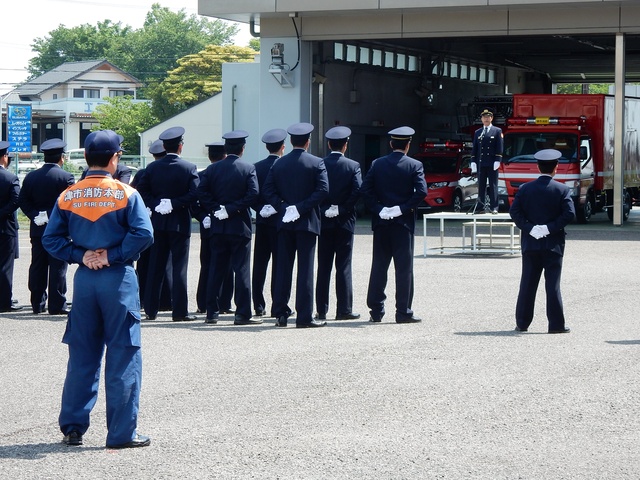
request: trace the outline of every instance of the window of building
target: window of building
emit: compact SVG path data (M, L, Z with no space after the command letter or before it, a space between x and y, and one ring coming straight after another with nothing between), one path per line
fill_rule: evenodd
M73 97L76 98L100 98L100 90L98 89L73 89Z
M109 92L109 96L111 97L130 96L134 97L134 91L132 90L110 90Z

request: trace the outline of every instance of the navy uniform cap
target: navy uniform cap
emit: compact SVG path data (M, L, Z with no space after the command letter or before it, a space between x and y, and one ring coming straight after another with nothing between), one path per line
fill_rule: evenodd
M2 152L10 147L10 142L6 141L0 141L0 152Z
M172 127L164 131L159 135L159 139L167 143L178 143L182 140L185 130L183 127L175 126L177 127Z
M115 154L120 151L120 141L117 134L111 130L98 130L90 133L86 138L84 143L85 151L92 154Z
M165 149L162 140L158 139L151 144L148 151L153 155L157 155L161 154L165 152Z
M481 113L480 117L481 116L492 116L493 118L493 112L487 109L484 109Z
M399 127L388 132L392 139L397 140L410 140L415 133L415 131L412 127L404 126L403 127Z
M283 129L271 129L262 136L261 141L266 144L283 142L287 136L287 132Z
M348 139L352 132L348 127L342 126L336 126L326 131L325 137L330 140L337 140Z
M249 135L247 131L241 130L233 130L222 135L222 137L225 141L225 144L234 145L242 145L246 143L246 139Z
M224 147L224 142L210 142L204 145L207 147Z
M56 138L50 139L42 143L40 150L45 153L53 154L62 153L67 145L63 140Z
M555 149L544 149L535 153L534 158L538 161L543 162L547 162L556 161L561 158L562 154L561 152Z
M309 135L315 128L311 123L297 123L290 126L286 131L291 135L298 136L302 136Z

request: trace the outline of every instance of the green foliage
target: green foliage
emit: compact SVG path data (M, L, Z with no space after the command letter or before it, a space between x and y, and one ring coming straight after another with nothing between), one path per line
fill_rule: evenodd
M557 94L583 94L583 84L559 84L557 87ZM610 84L587 84L589 94L607 94Z
M154 125L158 122L157 118L153 115L151 107L148 102L135 102L132 97L126 96L120 97L115 97L105 98L106 103L98 105L95 110L94 116L98 121L100 126L94 129L109 129L118 133L124 137L123 148L128 151L137 154L140 150L140 139L139 134Z
M210 45L196 54L188 55L178 60L178 67L168 72L168 76L153 89L152 96L154 103L154 111L160 118L166 118L209 98L222 90L222 64L230 62L252 62L256 53L253 49L247 47Z
M248 47L258 52L260 51L260 40L257 38L252 38L249 40L249 44Z

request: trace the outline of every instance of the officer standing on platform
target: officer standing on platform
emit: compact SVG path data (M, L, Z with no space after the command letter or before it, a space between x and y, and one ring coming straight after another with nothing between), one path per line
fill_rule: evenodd
M69 356L58 424L68 446L83 445L83 437L90 424L90 413L97 399L102 358L105 354L105 381L107 428L106 447L119 449L149 446L151 439L136 433L142 372L140 309L137 277L132 264L153 239L152 225L142 199L135 189L112 178L118 162L119 141L114 131L103 130L90 133L85 140L85 154L90 170L85 179L70 187L59 197L42 239L43 246L49 253L66 262L80 264L75 273L73 302L63 339L68 346Z
M18 205L20 188L18 177L7 169L13 156L8 151L10 143L6 141L0 141L0 313L12 312L22 310L22 306L12 305L12 289L14 262L18 252L18 245L17 238L18 225L16 212Z
M276 272L276 283L274 291L273 308L277 327L286 327L288 316L292 314L287 304L291 295L292 275L294 263L297 256L296 309L297 313L296 328L307 328L324 327L327 323L313 319L313 304L314 258L317 237L320 233L320 204L328 194L328 179L323 160L306 152L310 143L310 135L315 127L308 123L299 123L288 127L288 132L293 150L274 163L265 182L265 197L268 202L278 213L278 228Z
M31 262L29 269L28 286L31 293L30 298L33 313L38 314L46 311L47 299L49 313L53 315L68 314L66 299L67 286L66 277L68 264L64 261L56 258L48 253L42 245L42 237L53 209L60 194L75 182L74 176L62 169L66 144L62 139L51 139L45 141L41 146L41 150L44 154L44 165L38 169L27 174L23 181L19 197L19 204L22 211L30 220Z
M250 209L258 196L258 183L253 164L241 160L248 133L242 130L235 130L224 134L226 158L212 164L205 170L197 191L201 207L211 214L211 263L208 287L206 323L217 323L220 311L219 302L219 294L230 264L235 276L235 299L236 307L234 325L247 325L260 324L263 320L251 318L251 289L250 268L252 225Z
M411 139L415 132L413 128L404 126L390 131L392 154L374 160L362 184L361 192L368 208L372 211L373 256L367 296L367 304L370 309L370 322L380 322L385 314L384 304L388 270L392 259L394 263L396 289L395 302L395 319L397 323L416 323L422 320L413 314L411 307L413 295L413 257L416 208L426 195L427 191L422 163L407 156Z
M474 133L472 149L471 168L473 173L478 173L478 195L475 213L484 213L487 206L485 204L487 179L489 181L490 209L493 214L498 214L498 170L502 161L503 149L503 137L502 130L498 127L492 125L493 113L486 109L481 112L481 118L483 126Z
M335 258L336 274L335 284L337 301L336 320L349 320L358 319L361 315L353 313L352 256L356 216L355 208L362 182L361 172L359 163L344 156L351 131L348 127L336 126L327 131L325 135L331 152L324 160L329 182L329 194L320 205L321 217L321 232L318 242L318 262L316 292L317 320L326 320L329 304L329 294L332 266Z
M192 215L200 222L200 270L196 293L196 300L199 313L205 313L207 300L208 284L211 262L211 247L210 243L211 235L211 217L208 211L202 208L199 202L192 210ZM230 266L223 283L219 296L219 303L220 313L233 313L231 307L231 303L233 295L233 281L234 277ZM211 163L219 161L226 157L224 142L213 142L204 145L208 148L208 157ZM201 170L198 174L201 182L205 170Z
M565 245L565 228L575 217L575 207L568 187L564 184L553 180L562 153L554 148L537 151L535 155L541 175L536 179L521 186L517 192L510 210L510 215L522 233L522 273L516 309L516 331L526 332L533 319L536 293L541 275L544 270L548 326L548 333L567 333L571 330L566 327L560 288L560 283Z
M149 164L137 187L142 196L147 207L151 209L154 229L154 243L151 248L149 269L146 290L144 296L144 308L148 319L155 320L159 307L160 285L170 254L172 269L172 321L191 321L197 318L188 313L187 273L191 232L191 216L190 209L197 200L196 190L199 182L196 166L180 157L182 151L184 127L172 127L161 133L159 137L167 153L164 157Z
M254 250L252 280L252 289L253 303L256 316L266 315L266 303L264 295L264 288L269 263L273 258L270 285L270 290L272 301L274 296L275 276L275 267L277 251L277 232L278 218L276 210L268 203L264 195L264 185L268 174L272 166L283 154L285 147L284 141L288 133L283 129L273 129L266 132L261 139L265 145L269 154L264 160L258 161L255 165L259 188L259 194L256 203L253 207L256 213ZM274 316L272 308L269 316Z

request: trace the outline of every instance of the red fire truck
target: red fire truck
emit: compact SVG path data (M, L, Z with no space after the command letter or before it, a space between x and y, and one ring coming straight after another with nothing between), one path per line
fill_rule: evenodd
M562 154L555 179L568 185L572 190L578 221L585 224L594 213L604 210L613 218L614 116L614 97L606 95L526 94L514 94L513 99L513 115L507 119L504 137L504 154L499 178L504 181L510 205L520 185L539 176L534 155L539 149L552 148L559 150ZM637 129L640 124L640 98L627 97L625 101L624 168L623 217L627 219L634 199L640 198L640 143Z
M471 144L459 141L446 140L448 141L429 141L421 143L419 152L412 156L423 163L424 167L425 179L427 183L427 195L420 209L431 209L460 211L467 207L473 207L477 196L478 189L476 176L472 176L470 166Z

